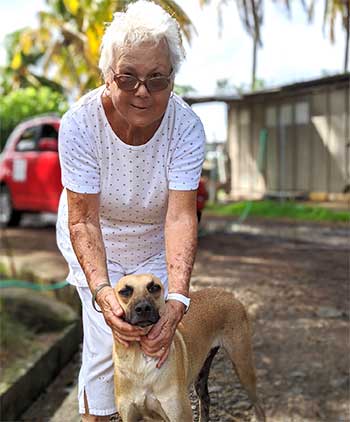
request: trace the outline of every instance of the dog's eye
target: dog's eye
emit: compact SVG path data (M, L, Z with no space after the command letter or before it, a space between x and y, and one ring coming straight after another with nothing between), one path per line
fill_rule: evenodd
M133 292L133 288L130 286L126 286L120 290L119 291L118 293L122 296L125 297L129 297L131 296Z
M156 284L153 282L152 282L148 284L147 288L149 292L153 294L158 292L162 289L161 288L158 284Z

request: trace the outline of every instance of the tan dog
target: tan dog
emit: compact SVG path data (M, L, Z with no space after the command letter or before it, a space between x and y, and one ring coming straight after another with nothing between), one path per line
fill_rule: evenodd
M138 342L134 342L127 348L115 341L113 356L115 368L115 394L118 410L124 422L150 421L155 422L189 422L193 421L191 405L188 394L190 386L194 384L200 403L200 422L209 422L209 397L207 383L211 363L220 345L225 349L243 386L254 405L258 420L265 421L265 416L256 394L256 379L252 354L249 322L244 307L232 294L217 288L210 288L192 293L190 309L177 328L168 358L160 369L156 368L157 360L144 355ZM153 274L144 274L123 277L116 287L116 294L125 314L125 320L131 324L144 327L152 325L157 322L165 304L162 283Z

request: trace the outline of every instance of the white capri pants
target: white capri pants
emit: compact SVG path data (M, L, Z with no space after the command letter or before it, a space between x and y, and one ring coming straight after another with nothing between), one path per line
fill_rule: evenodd
M79 294L82 304L83 341L82 364L79 375L78 390L79 411L80 415L86 413L84 398L84 389L86 394L89 410L89 414L99 416L111 415L117 412L114 396L114 374L112 357L113 341L112 331L105 321L102 313L97 312L92 306L92 294L89 288L77 286L77 290ZM124 272L118 264L114 270L112 265L108 265L109 275L112 286L114 287L122 276L132 274L152 273L160 279L164 286L165 296L167 293L167 272L164 252L162 254L155 257L140 265L131 272Z

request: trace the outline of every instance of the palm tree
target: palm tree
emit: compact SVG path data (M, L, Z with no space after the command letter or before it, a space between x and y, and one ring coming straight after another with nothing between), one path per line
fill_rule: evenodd
M345 34L345 41L344 64L343 69L345 73L348 69L349 59L349 51L350 29L350 0L324 0L323 27L323 32L325 32L327 26L329 29L329 37L332 43L336 42L335 41L335 23L338 16L340 17ZM309 22L312 22L314 16L315 6L316 0L309 0L309 3L307 5L306 0L300 0L308 16Z
M33 68L43 55L44 54L34 47L27 55L16 53L14 53L18 47L22 33L20 30L6 35L4 44L8 65L1 67L0 78L0 91L3 96L10 92L19 88L33 87L38 88L42 86L47 86L56 91L62 92L62 87L49 79L37 73Z
M29 28L23 30L20 36L20 41L14 49L11 60L11 67L15 72L25 65L26 58L34 53L33 51L37 52L40 66L43 70L45 76L54 82L64 87L67 92L74 92L78 97L90 89L98 86L101 81L98 66L98 58L101 39L104 31L105 22L112 21L113 13L124 9L131 0L46 0L49 10L39 12L39 27L35 29ZM195 31L194 26L184 11L172 0L154 0L176 18L185 37L190 41L192 32Z
M251 89L254 90L258 87L256 76L257 64L257 56L258 48L262 47L261 27L263 23L263 0L236 0L238 10L243 26L253 40L253 60L251 84ZM323 31L328 25L331 42L335 42L334 31L336 18L339 14L341 18L346 38L344 65L344 72L348 70L349 59L350 25L350 0L325 0L324 7ZM314 13L316 0L304 0L300 0L309 17L309 21L312 21ZM222 7L228 3L228 0L219 0L218 4L219 22L220 27L222 24ZM283 0L281 1L290 13L291 5L290 0ZM211 0L198 0L201 6L211 3Z
M253 40L253 61L251 79L251 90L256 89L257 81L256 77L258 48L262 47L261 28L263 21L263 0L236 0L239 15L244 28ZM222 26L222 7L227 4L228 0L219 0L218 5L219 26ZM211 0L199 0L200 6L203 6L211 3Z
M257 58L258 48L262 48L262 42L260 29L262 25L263 21L263 7L262 0L237 0L237 5L241 20L243 24L245 29L250 35L253 39L253 61L251 79L251 89L254 90L257 88L257 80L256 76L257 64Z

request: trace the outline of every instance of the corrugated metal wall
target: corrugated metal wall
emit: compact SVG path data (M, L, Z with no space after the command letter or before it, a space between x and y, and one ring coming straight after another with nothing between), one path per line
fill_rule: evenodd
M340 193L349 182L349 109L349 89L347 85L333 87L329 86L316 87L306 93L304 91L286 95L262 95L237 102L230 106L228 120L228 135L231 164L232 196L261 196L265 194L294 194L315 192ZM262 162L258 166L259 148L262 148L261 133L262 129L267 129L268 136Z

